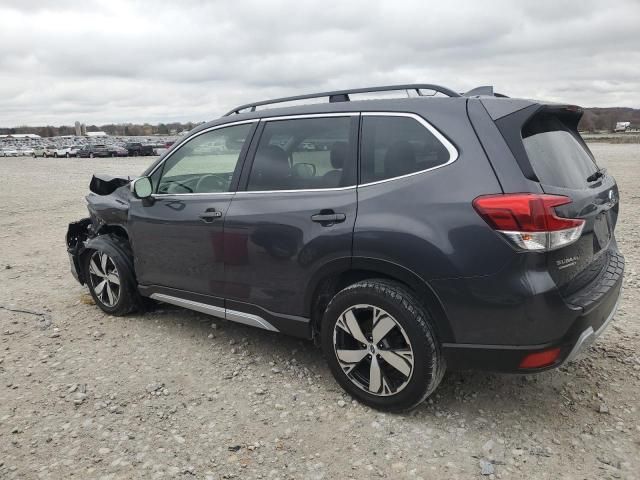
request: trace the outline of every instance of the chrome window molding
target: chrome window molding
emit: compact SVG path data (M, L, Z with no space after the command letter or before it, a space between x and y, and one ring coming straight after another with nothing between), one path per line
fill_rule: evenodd
M357 187L366 187L398 180L426 173L449 165L458 159L459 155L458 151L452 143L433 126L422 117L414 113L394 112L362 112L362 116L373 116L402 117L413 118L437 138L448 151L449 155L449 160L441 165L403 175L366 183L360 184Z
M152 170L145 176L151 176L161 166L173 155L180 150L187 144L192 140L197 137L206 133L223 128L239 125L259 122L260 119L251 119L239 121L226 123L210 127L203 130L194 134L186 139L184 143L180 144L180 146L174 150L169 151L165 157ZM171 194L174 195L188 195L186 194ZM233 193L231 192L218 192L221 193Z
M344 187L321 188L315 189L306 189L284 190L263 190L241 191L237 191L236 194L238 196L250 196L260 194L287 194L298 193L321 192L343 191L350 190L354 190L358 187L355 185Z
M355 184L345 187L333 187L327 188L305 189L281 190L248 190L236 191L240 196L262 194L270 194L281 193L286 194L307 192L342 191L354 189L358 186ZM332 112L330 113L306 114L280 116L261 118L261 121L266 123L271 121L294 120L300 119L319 118L346 117L359 116L361 112Z
M152 194L151 197L156 198L174 197L191 196L234 196L237 192L204 192L202 193L180 193Z
M413 113L399 112L386 112L382 111L370 112L339 112L319 114L290 115L286 116L261 118L261 121L284 120L307 118L337 117L344 116L357 116L355 115L370 116L403 117L414 119L430 132L445 147L449 154L449 160L441 165L403 175L377 181L354 185L346 187L312 189L278 190L260 191L256 190L238 191L238 194L254 195L256 194L295 193L330 191L338 191L370 186L398 180L418 175L444 167L454 162L459 156L458 151L453 144L432 125L421 116Z
M234 122L213 126L195 134L176 150L169 153L148 175L152 175L169 158L195 137L222 128L249 123L314 118L361 116L405 117L414 119L436 137L443 145L449 153L449 160L441 165L403 175L375 181L344 187L321 188L315 189L273 190L240 190L233 192L187 193L151 194L153 198L190 196L223 195L232 195L237 194L241 196L264 194L290 194L295 193L343 191L358 188L372 186L423 174L449 165L458 159L459 153L455 146L431 124L427 120L416 113L379 111L367 112L338 112L265 117Z

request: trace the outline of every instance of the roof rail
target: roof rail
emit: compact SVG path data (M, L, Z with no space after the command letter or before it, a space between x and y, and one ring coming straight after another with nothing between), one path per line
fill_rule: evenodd
M257 106L261 106L299 100L328 97L330 103L350 101L349 95L353 94L392 91L408 90L415 90L419 96L423 96L420 90L432 90L438 93L441 93L450 97L460 97L460 94L445 87L431 84L403 84L401 85L393 85L334 91L316 93L280 98L241 105L226 113L224 116L228 116L232 114L238 114L243 110L250 109L251 112L255 111Z

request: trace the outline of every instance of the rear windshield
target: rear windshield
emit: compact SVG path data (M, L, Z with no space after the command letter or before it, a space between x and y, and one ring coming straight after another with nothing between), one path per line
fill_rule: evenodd
M526 124L522 131L523 142L527 155L536 174L541 183L565 188L576 189L585 188L588 184L586 179L598 169L590 153L575 131L568 127L559 116L543 113L537 115Z

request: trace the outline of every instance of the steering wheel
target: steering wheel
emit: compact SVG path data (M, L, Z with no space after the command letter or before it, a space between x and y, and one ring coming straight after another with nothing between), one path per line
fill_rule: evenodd
M194 192L199 193L210 193L223 192L228 189L228 184L227 179L223 177L219 174L205 174L197 181Z
M178 187L182 188L187 191L186 192L190 193L194 193L193 192L192 188L185 184L174 180L167 183L166 188L166 192L163 193L169 193L167 194L178 193L185 193L184 191L180 191L176 188ZM164 192L159 192L162 193Z

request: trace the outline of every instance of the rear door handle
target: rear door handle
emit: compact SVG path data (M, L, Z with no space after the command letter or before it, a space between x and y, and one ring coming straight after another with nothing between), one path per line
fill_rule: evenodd
M346 221L346 215L343 213L336 213L332 211L327 211L329 212L324 212L317 214L311 216L311 220L314 222L320 223L324 225L339 223Z
M212 223L214 220L222 217L222 212L218 211L214 208L208 208L199 218L206 223Z

